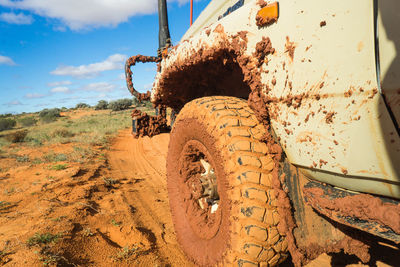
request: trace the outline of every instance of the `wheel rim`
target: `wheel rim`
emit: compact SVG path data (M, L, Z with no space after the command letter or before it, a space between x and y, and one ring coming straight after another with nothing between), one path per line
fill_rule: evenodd
M193 231L199 238L206 240L212 239L218 232L221 222L221 209L219 208L221 200L218 193L218 182L214 167L214 163L212 158L206 147L201 143L195 140L190 140L185 145L182 151L179 162L180 170L179 170L181 182L180 187L182 207L185 211L186 216Z

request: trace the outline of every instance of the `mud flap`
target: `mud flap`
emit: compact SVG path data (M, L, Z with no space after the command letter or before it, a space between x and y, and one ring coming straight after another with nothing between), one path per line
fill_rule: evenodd
M400 244L400 228L396 219L399 215L400 205L399 201L392 199L364 194L360 194L341 189L314 181L310 181L304 186L303 190L306 203L322 214L333 220L345 225L358 229L394 242ZM394 218L390 221L386 214L392 214Z

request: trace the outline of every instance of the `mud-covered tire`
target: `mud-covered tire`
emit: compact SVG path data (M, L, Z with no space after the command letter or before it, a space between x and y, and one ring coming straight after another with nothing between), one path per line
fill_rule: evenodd
M260 125L252 111L245 100L232 97L205 97L188 102L178 115L171 133L167 162L167 177L170 206L177 239L187 256L197 264L201 266L273 266L282 262L287 256L287 243L284 237L278 231L277 227L280 222L274 190L271 186L272 174L275 165L266 144L260 141L265 132L264 126ZM200 167L190 167L186 161L190 159L195 159L200 153L213 165L217 179L219 199L219 206L216 215L203 215L196 226L196 218L190 218L197 214L195 201L190 202L193 198L193 194L189 196L185 188L189 188L187 175L193 175ZM195 144L200 152L195 152L190 156L187 151L188 144Z

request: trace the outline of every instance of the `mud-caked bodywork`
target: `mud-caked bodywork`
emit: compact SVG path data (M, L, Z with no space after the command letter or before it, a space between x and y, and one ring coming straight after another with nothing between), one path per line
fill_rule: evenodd
M358 0L354 1L279 1L279 17L276 22L259 27L256 18L261 7L259 1L240 1L243 5L224 18L214 10L215 0L196 22L178 45L172 49L160 64L161 70L157 75L152 94L152 102L165 104L177 110L190 100L206 95L225 95L249 98L249 104L262 120L268 120L290 162L301 169L308 177L343 188L391 197L400 198L400 141L394 118L399 117L396 86L400 89L400 84L392 65L389 91L392 96L385 97L391 104L393 110L389 110L383 94L385 81L378 81L376 58L376 8L373 1ZM238 1L221 1L226 3L222 9L233 6ZM385 55L385 69L391 57L381 51L381 55ZM380 22L381 29L386 27Z
M294 265L299 266L323 252L343 252L356 255L364 262L370 261L369 242L359 237L355 228L395 243L400 243L400 142L399 134L400 110L400 38L400 31L392 26L400 23L400 16L395 12L400 6L396 0L313 1L213 0L175 47L163 46L158 58L158 70L151 94L152 103L165 112L151 119L143 120L145 129L154 124L157 131L137 131L136 136L159 132L159 125L166 125L166 106L177 115L177 123L172 128L167 164L167 176L171 210L178 241L191 259L201 265L227 264L236 263L240 266L273 266L283 261L289 251ZM204 161L209 162L216 174L204 184ZM216 195L211 198L206 193L211 184ZM200 224L201 232L207 232L207 237L196 232ZM192 150L194 144L202 149Z

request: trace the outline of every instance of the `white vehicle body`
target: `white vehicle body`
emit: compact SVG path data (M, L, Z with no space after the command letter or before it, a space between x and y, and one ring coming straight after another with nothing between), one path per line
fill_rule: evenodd
M296 0L279 0L279 18L275 23L262 27L256 25L256 16L260 8L256 0L244 0L244 5L218 21L218 17L235 4L237 0L222 1L213 0L185 35L177 48L171 50L161 63L162 71L157 74L152 93L152 101L156 102L158 98L174 94L173 89L164 86L170 75L163 70L171 70L206 49L217 49L224 42L229 41L240 32L246 31L247 47L243 54L251 58L258 43L265 37L269 37L275 52L267 57L268 61L259 68L264 97L282 99L265 107L270 114L277 114L270 118L271 125L290 162L301 169L307 177L345 189L397 198L400 199L400 140L395 120L400 121L400 62L400 31L392 29L400 22L398 13L399 3L395 0L379 1L378 30L379 34L380 70L377 75L375 43L376 32L373 0L332 1ZM294 96L300 96L300 106L287 105L284 100ZM206 85L199 83L199 92Z

